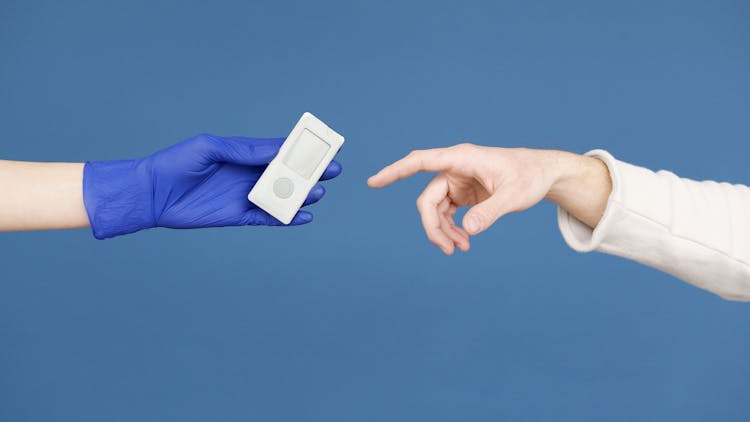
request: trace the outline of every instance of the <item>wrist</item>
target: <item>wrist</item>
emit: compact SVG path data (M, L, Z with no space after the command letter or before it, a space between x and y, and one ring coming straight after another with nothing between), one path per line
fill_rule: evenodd
M84 167L83 184L83 191L84 203L94 237L98 239L104 239L145 229L155 227L152 187L150 172L143 160L119 160L109 161L87 162Z
M606 210L609 197L612 191L612 183L607 165L597 158L560 151L555 158L554 173L554 180L545 198L556 204L590 227L595 228Z
M605 175L608 179L608 171L605 164L600 160L595 158L563 151L550 151L553 155L551 162L552 184L544 198L558 204L567 199L572 195L579 194L587 188L585 187L593 182L601 182Z
M550 167L551 181L550 186L544 198L557 204L559 199L567 189L566 188L575 177L576 172L574 162L576 158L573 154L563 151L552 150L554 151L544 151L551 155L548 166Z

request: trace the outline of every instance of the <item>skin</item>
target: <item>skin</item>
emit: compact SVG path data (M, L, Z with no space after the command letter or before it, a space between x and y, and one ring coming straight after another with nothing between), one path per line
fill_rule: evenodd
M387 166L368 179L368 186L375 188L381 188L420 172L438 172L417 199L417 207L428 239L449 256L457 249L466 252L470 247L470 237L486 230L505 214L527 210L544 199L552 201L590 227L595 228L604 213L612 188L611 180L606 165L598 159L561 151L520 148L500 148L461 144L452 147L413 151L403 158ZM458 208L471 206L464 217L460 228L456 225L453 218Z
M0 231L11 231L57 229L88 227L89 222L83 200L82 189L83 163L41 163L8 161L0 160L0 206Z

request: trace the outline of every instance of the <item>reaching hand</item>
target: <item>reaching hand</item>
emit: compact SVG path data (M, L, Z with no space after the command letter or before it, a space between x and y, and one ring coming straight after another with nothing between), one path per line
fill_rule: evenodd
M153 227L186 228L251 225L283 225L280 222L247 200L247 195L267 165L277 153L284 139L262 139L200 135L139 160L88 162L84 170L84 200L94 233L97 238L105 238ZM326 190L319 183L311 191L303 205L309 205L321 199ZM334 161L330 163L320 180L332 179L341 172L341 165ZM305 224L312 221L312 214L301 210L289 225Z
M384 168L367 181L371 187L380 188L419 172L439 172L427 186L417 200L417 205L428 239L450 256L456 247L466 252L470 246L469 235L475 235L485 230L506 213L527 210L544 198L556 182L562 181L560 160L575 155L559 151L486 147L469 144L461 144L452 147L414 151L398 161ZM458 207L472 206L463 218L462 228L455 225L453 217Z

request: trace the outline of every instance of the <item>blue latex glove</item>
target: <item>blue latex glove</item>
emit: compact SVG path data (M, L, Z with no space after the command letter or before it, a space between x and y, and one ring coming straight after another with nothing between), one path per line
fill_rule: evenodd
M256 225L284 225L249 201L247 195L269 163L277 153L284 139L261 139L200 135L141 159L116 161L87 162L84 168L83 185L84 202L94 235L98 240L154 227L185 228ZM325 193L324 187L318 183L311 191L303 206L317 202ZM342 172L340 164L332 160L320 180L333 178ZM310 212L300 211L289 225L308 224L313 218Z

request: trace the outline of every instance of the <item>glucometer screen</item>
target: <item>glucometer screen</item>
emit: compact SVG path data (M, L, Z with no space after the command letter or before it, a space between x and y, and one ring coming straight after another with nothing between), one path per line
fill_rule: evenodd
M312 174L330 149L330 145L317 136L308 129L304 129L300 136L294 142L284 158L283 163L304 178L309 179Z

